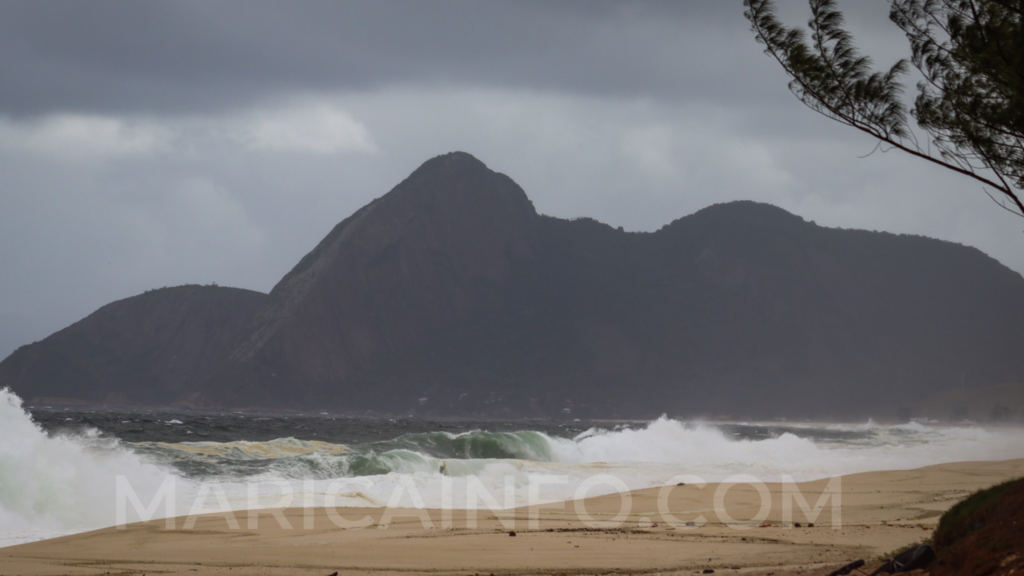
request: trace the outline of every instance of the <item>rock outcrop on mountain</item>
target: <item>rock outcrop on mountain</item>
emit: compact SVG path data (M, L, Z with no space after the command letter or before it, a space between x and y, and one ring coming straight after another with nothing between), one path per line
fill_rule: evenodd
M650 233L628 233L589 219L565 220L538 215L521 188L466 153L452 153L428 161L397 187L344 220L273 289L263 305L183 403L194 406L327 408L357 412L520 415L645 416L661 414L761 417L780 415L816 417L860 415L923 395L966 385L986 385L1021 378L1024 370L1024 278L975 249L927 238L821 227L772 206L750 202L715 205Z
M187 393L263 302L267 295L243 289L190 285L155 290L108 304L82 320L38 342L20 347L0 363L0 388L8 387L30 403L109 405L167 405Z

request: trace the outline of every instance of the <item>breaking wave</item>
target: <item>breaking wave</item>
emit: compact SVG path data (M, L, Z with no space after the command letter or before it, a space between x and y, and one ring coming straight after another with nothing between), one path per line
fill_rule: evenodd
M107 526L115 523L114 495L117 475L125 475L141 498L151 498L168 474L168 468L144 462L142 458L116 441L100 438L93 430L77 435L48 436L22 408L20 398L3 388L0 392L0 533L6 534L0 542L10 544Z
M201 487L216 484L233 510L331 502L338 506L386 506L399 485L413 485L425 507L441 507L445 484L454 488L454 507L474 508L486 505L468 496L481 488L503 507L524 505L532 476L539 475L560 480L542 488L544 500L564 500L579 496L578 489L597 473L615 476L620 484L593 486L588 495L665 485L679 474L692 474L714 483L735 474L751 474L767 481L779 481L784 474L798 481L873 470L906 469L953 461L996 460L1024 457L1024 431L1017 429L988 430L975 427L882 426L870 421L864 425L766 424L710 424L661 418L645 424L590 429L570 438L533 430L506 432L475 430L459 433L432 431L405 433L386 440L340 443L281 437L270 441L192 442L121 442L88 429L72 434L47 434L27 414L15 394L0 390L0 546L115 524L115 478L123 475L142 503L151 502L166 478L175 479L176 515L192 513ZM407 492L397 504L410 507L418 503ZM255 500L249 486L258 485Z
M647 471L665 467L699 475L712 482L739 472L777 478L783 473L800 480L881 469L905 469L945 462L1023 457L1022 432L1014 430L992 431L976 428L936 428L914 423L894 426L865 425L855 426L763 426L762 438L747 430L730 434L720 426L683 422L662 417L642 427L611 430L594 428L572 438L554 437L539 431L493 432L478 430L463 433L431 432L405 434L391 440L353 446L288 438L262 442L143 442L130 445L134 451L154 463L173 466L182 476L194 479L240 480L248 478L324 479L422 473L452 476L478 475L491 464L502 461L524 461L535 467L559 468L600 464Z
M711 482L738 472L768 475L788 474L799 480L879 469L900 469L954 461L1002 459L1024 456L1019 430L991 431L979 428L937 428L914 423L894 426L865 425L859 426L765 426L760 438L748 431L728 433L720 426L678 421L662 417L641 427L611 430L594 428L572 438L555 437L538 431L492 432L476 430L459 434L443 432L408 433L391 440L352 446L288 438L262 442L136 443L131 447L157 462L174 465L184 475L195 478L241 478L267 474L285 479L348 477L438 472L449 475L475 474L491 461L518 460L539 464L580 465L599 464L666 465L703 475Z

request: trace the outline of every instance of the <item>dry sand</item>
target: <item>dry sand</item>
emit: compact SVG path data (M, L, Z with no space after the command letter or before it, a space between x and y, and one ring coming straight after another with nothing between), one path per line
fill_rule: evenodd
M264 575L399 574L694 574L712 568L716 574L821 574L860 557L868 560L929 536L940 514L969 493L1024 474L1024 460L943 464L909 471L870 472L841 477L841 507L826 501L810 528L798 502L793 506L792 525L785 525L781 484L767 484L772 503L764 522L750 522L760 511L761 498L754 486L738 484L725 491L724 509L735 523L723 523L713 501L719 484L673 486L666 500L672 519L659 514L659 488L528 509L524 507L504 514L505 523L514 522L515 538L492 512L480 511L474 528L465 511L453 511L450 529L441 511L398 511L386 530L378 528L383 509L337 509L347 520L370 516L376 525L363 529L339 529L322 508L312 511L313 529L303 529L304 509L258 512L258 529L247 529L247 513L236 514L240 529L232 529L223 515L201 516L192 529L182 530L183 518L176 521L177 529L167 530L163 521L136 524L0 549L0 575L113 574ZM809 505L814 507L828 480L797 484ZM574 509L581 503L594 522L607 523L599 529L587 526ZM625 497L631 510L616 529L611 524ZM272 512L282 514L294 528L282 528ZM685 526L700 515L708 521L703 526ZM424 520L415 513L426 513L434 528L424 528ZM838 528L832 526L835 511L842 513Z

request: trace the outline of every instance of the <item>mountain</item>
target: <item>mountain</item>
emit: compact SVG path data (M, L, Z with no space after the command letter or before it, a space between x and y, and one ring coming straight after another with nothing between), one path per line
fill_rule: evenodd
M486 313L500 309L509 297L510 279L537 257L539 219L525 193L508 177L495 173L468 154L455 153L430 160L391 191L340 223L273 288L266 302L207 377L201 392L186 403L247 406L354 405L367 404L386 410L389 394L400 394L403 405L409 394L419 394L422 387L414 382L402 382L390 390L371 390L355 383L363 383L445 339L462 335Z
M190 285L155 290L108 304L82 320L38 342L20 347L0 363L0 388L9 387L26 401L38 403L109 405L167 405L187 392L243 327L266 298L266 294L235 288Z
M283 279L182 404L211 407L265 406L434 414L632 416L670 415L788 416L857 416L944 390L1016 380L1024 374L1024 278L975 249L923 237L823 228L770 205L742 201L715 205L649 233L628 233L589 219L566 220L538 215L521 187L464 152L432 158L391 191L341 222Z

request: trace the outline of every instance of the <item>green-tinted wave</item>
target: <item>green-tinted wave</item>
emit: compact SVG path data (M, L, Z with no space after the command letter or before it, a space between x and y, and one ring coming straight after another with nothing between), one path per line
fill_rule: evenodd
M460 434L452 434L445 432L434 432L407 434L390 441L378 443L379 447L401 448L430 455L436 458L479 459L520 459L538 461L552 461L550 438L541 432L531 431L507 432L489 432L477 430Z
M189 477L236 479L268 474L286 478L327 478L369 476L393 473L440 473L452 476L464 476L479 473L490 461L511 459L541 461L552 461L551 441L544 433L530 431L512 432L471 431L463 434L436 432L407 434L391 440L358 446L345 446L321 442L302 441L291 438L273 440L268 442L190 443L170 443L148 442L133 444L135 451L154 461L172 465Z

